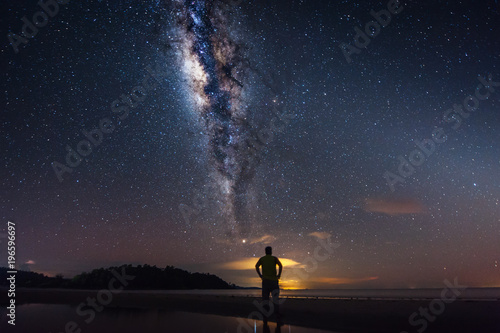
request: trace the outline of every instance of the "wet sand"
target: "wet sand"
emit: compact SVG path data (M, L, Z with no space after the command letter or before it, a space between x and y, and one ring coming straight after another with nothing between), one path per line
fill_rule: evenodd
M420 308L428 309L432 300L416 300L324 299L284 299L280 308L283 323L290 325L322 329L340 332L416 332L423 327L425 321L427 325L425 332L482 332L500 332L500 300L457 300L449 304L445 304L443 312L435 317L429 310L428 319L419 314L415 316L413 327L409 322L410 316ZM261 300L254 297L231 296L162 294L151 291L126 291L112 295L112 300L108 307L133 309L160 309L222 315L246 318L259 319L255 302ZM96 298L98 291L94 290L34 289L17 289L16 294L16 305L27 304L61 304L76 305L87 302L87 297ZM7 291L0 288L0 302L4 307L7 303ZM270 321L276 321L275 316L271 316ZM441 310L435 302L436 311Z

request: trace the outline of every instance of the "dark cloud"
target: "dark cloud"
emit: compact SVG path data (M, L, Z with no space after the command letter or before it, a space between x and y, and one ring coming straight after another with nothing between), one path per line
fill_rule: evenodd
M415 214L425 213L425 208L418 200L414 199L378 199L370 198L366 200L364 208L367 211L377 213L382 213L390 215Z

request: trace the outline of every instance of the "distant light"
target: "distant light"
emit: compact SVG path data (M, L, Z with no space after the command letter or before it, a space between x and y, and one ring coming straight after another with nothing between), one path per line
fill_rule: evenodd
M243 238L242 243L246 243L246 239L244 239Z

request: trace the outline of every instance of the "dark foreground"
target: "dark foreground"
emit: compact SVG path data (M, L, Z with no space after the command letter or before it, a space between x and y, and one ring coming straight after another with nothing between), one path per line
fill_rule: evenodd
M483 301L469 300L458 300L440 307L439 303L431 300L366 300L284 299L281 306L282 320L283 324L343 332L420 332L425 328L425 332L475 332L500 332L500 300ZM262 318L258 312L258 299L253 297L194 295L168 295L156 293L152 291L126 291L112 295L108 308L123 309L159 309L169 311L180 311L246 318L257 320ZM99 291L61 290L29 289L17 289L16 294L16 305L29 304L64 304L77 306L97 297ZM0 289L0 302L3 308L7 303L7 291ZM245 325L240 328L240 333L249 331L250 325ZM270 322L276 321L276 317L271 315ZM244 322L252 324L252 320ZM432 304L433 310L428 310ZM409 321L411 316L413 325Z

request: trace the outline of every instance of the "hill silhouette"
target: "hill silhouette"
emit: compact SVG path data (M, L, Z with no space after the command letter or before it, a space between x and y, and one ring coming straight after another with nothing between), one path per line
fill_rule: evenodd
M167 266L163 269L154 266L146 265L131 266L133 265L123 265L118 267L101 268L92 270L91 272L84 272L71 279L65 278L61 275L54 277L49 277L39 273L23 271L17 271L16 278L16 287L39 288L57 288L80 289L104 289L108 288L109 281L114 277L112 271L121 272L123 268L127 275L134 276L134 279L129 281L128 285L123 289L130 290L148 290L175 289L179 290L192 289L235 289L240 287L227 282L215 275L206 273L193 273L171 266ZM7 268L0 267L0 286L7 286Z

